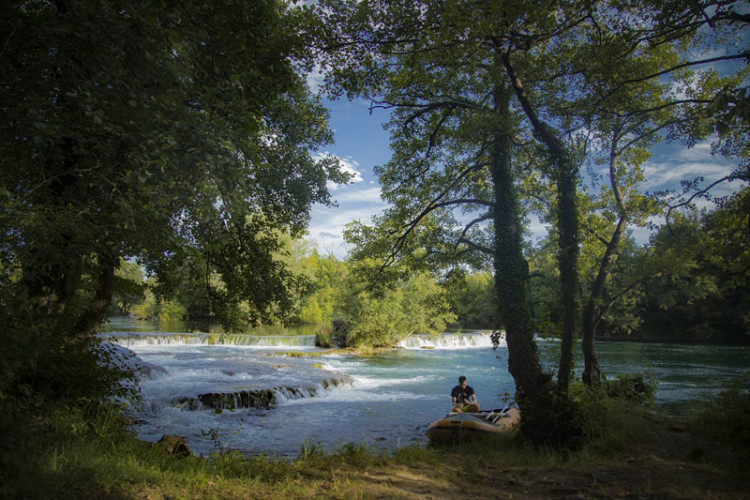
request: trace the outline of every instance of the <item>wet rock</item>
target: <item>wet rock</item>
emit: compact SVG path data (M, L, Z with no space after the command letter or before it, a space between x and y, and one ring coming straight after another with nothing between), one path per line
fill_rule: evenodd
M158 448L169 454L183 457L187 457L193 454L183 437L175 435L163 435L161 439L155 444Z
M226 393L209 393L199 394L198 399L204 406L216 409L255 408L271 408L275 403L275 394L273 389L264 389L262 390L245 390Z
M343 375L339 376L321 380L320 386L313 385L307 386L281 386L265 389L250 389L225 392L215 392L199 394L193 397L183 396L175 399L171 402L181 410L194 411L209 408L220 410L231 410L245 408L270 409L278 404L278 399L298 399L317 396L321 389L325 390L345 384L351 383L351 378Z

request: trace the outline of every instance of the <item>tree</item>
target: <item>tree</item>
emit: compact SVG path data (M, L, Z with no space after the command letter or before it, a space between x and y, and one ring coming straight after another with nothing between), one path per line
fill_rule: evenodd
M312 270L314 277L312 292L303 298L300 319L304 323L323 325L332 325L340 300L341 291L344 286L348 267L344 261L340 261L332 255L321 257L315 249L306 261L306 266Z
M496 316L496 303L493 278L490 272L476 272L468 274L464 272L454 272L446 278L446 286L449 292L451 307L457 317L457 323L463 328L477 328L490 329L496 327L498 323Z
M312 202L329 202L326 181L345 182L334 158L314 159L310 153L331 141L325 108L308 92L303 74L311 65L297 27L306 22L307 12L272 0L252 2L214 2L175 6L165 3L118 2L61 0L5 3L2 7L0 57L0 228L0 306L3 324L19 333L11 336L37 349L56 346L64 339L87 339L100 321L112 295L115 272L122 256L139 263L164 286L171 284L174 270L188 264L209 283L211 275L220 274L222 286L211 288L212 309L226 320L232 320L237 302L248 300L260 316L270 303L285 304L287 286L294 278L272 253L281 245L271 228L295 234L304 228Z
M143 301L146 286L143 271L136 263L128 262L123 259L115 274L115 282L112 303L116 310L116 314L128 314L132 306Z
M540 41L547 37L561 11L543 10L526 19L528 11L523 5L456 3L448 8L439 2L412 2L407 4L327 2L332 6L324 23L339 30L329 37L339 37L331 45L354 48L334 63L333 75L351 95L361 93L376 100L376 105L391 108L393 160L379 169L385 197L393 206L380 221L381 238L367 239L368 229L362 229L360 240L372 242L361 252L383 256L386 262L406 258L410 264L420 261L444 262L461 256L476 264L492 262L500 313L507 333L509 369L516 383L516 395L524 413L523 431L536 442L557 443L580 436L565 400L554 395L549 375L541 369L527 300L528 270L523 253L522 211L516 185L522 167L512 159L525 146L550 153L541 162L558 183L562 248L561 267L567 292L571 292L569 274L575 274L576 231L575 190L576 169L570 152L546 123L542 122L511 59L511 52L535 39L515 35L519 27L537 33ZM510 104L515 97L532 126L521 129L519 110ZM565 293L567 318L573 318L575 294ZM561 12L566 26L575 25L577 17ZM378 55L363 60L361 50L371 50ZM569 358L572 340L565 343ZM569 426L564 432L555 422ZM570 336L572 321L565 323Z
M346 345L358 347L362 346L391 347L413 334L438 334L444 331L447 324L455 320L455 315L450 310L446 291L427 273L417 273L390 284L373 287L358 277L364 274L360 268L360 272L351 272L342 298L341 316L346 326ZM359 267L378 267L379 263L369 260L364 260L357 263ZM364 270L365 276L371 273Z
M609 165L609 211L617 216L616 225L606 238L598 235L605 249L594 278L582 314L582 330L584 361L583 379L587 383L599 382L600 374L593 346L597 326L613 302L602 302L606 281L618 254L618 248L627 224L633 222L643 225L649 215L654 216L660 207L660 200L640 194L637 188L643 177L641 166L648 156L648 148L661 140L681 140L688 148L716 131L719 135L715 148L728 156L747 157L747 121L741 117L748 106L746 77L747 65L731 63L739 58L747 58L747 49L738 51L732 42L739 40L738 34L747 26L748 18L734 10L742 7L740 2L676 2L641 3L637 16L615 20L621 27L614 36L604 42L607 57L592 59L596 64L608 66L608 70L597 72L597 80L587 79L587 84L597 89L594 102L599 110L592 115L597 121L594 135L606 153L605 163ZM746 160L745 164L707 188L697 190L702 195L720 182L748 176ZM733 123L733 131L728 130L726 119Z
M632 280L653 274L653 270L658 269L661 275L658 280L645 280L641 292L636 297L635 309L642 324L641 335L648 338L699 341L722 340L747 340L750 330L746 311L750 298L747 285L750 278L750 262L748 250L749 233L748 229L749 189L745 187L726 200L721 206L711 212L689 213L675 216L670 226L664 225L651 239L647 253L634 258Z
M659 111L709 104L717 85L700 86L704 95L660 103L658 76L673 74L680 67L679 48L696 30L660 28L655 20L664 12L650 3L552 2L533 10L517 2L408 2L393 6L386 2L327 1L321 3L330 9L322 14L333 54L330 74L337 91L373 99L373 106L391 109L393 160L379 170L384 196L393 206L378 222L380 231L363 230L361 240L376 236L364 251L383 256L386 264L396 259L444 261L473 255L472 263L483 262L479 254L492 258L501 318L507 331L510 368L524 416L524 432L537 442L558 442L576 434L573 403L567 400L577 309L579 242L579 167L589 151L590 130L608 146L612 198L619 220L608 241L586 308L587 332L593 332L600 309L601 294L629 217L641 217L637 199L627 200L621 195L627 176L635 176L643 155L637 150L656 138L664 120ZM537 176L552 184L548 218L555 223L562 323L560 356L556 389L540 368L527 299L528 271L523 251L522 196L528 180ZM586 359L594 363L593 334L588 336ZM567 419L570 426L563 432L551 422ZM591 364L590 379L597 379L598 371Z

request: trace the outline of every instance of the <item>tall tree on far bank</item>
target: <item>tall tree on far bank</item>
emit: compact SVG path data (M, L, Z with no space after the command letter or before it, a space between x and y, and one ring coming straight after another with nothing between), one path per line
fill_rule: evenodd
M664 225L652 236L649 246L631 259L632 264L629 278L633 280L642 279L644 284L634 299L631 312L641 324L639 334L641 338L661 340L708 341L736 341L747 342L750 337L750 270L750 188L746 187L726 198L715 210L676 214L668 227ZM664 276L657 280L647 279L657 269Z
M582 313L582 346L584 357L583 380L587 383L596 383L601 378L594 348L597 325L611 304L603 300L606 281L618 253L618 247L628 224L640 220L640 226L666 200L641 194L638 189L644 178L641 166L648 157L648 149L662 140L678 141L688 147L713 136L715 151L738 162L737 168L708 186L699 186L699 180L683 179L696 192L692 197L704 195L721 182L738 179L750 180L748 131L750 114L747 79L750 54L745 33L748 25L747 6L744 2L643 2L635 16L614 20L623 26L605 43L607 58L592 59L595 63L611 67L595 80L587 80L588 85L598 89L593 100L597 124L589 126L605 153L604 163L608 164L609 198L617 222L607 238L600 238L605 249L591 286ZM656 270L651 277L640 277L639 281L666 274ZM673 206L689 203L690 193ZM625 291L638 284L630 282Z

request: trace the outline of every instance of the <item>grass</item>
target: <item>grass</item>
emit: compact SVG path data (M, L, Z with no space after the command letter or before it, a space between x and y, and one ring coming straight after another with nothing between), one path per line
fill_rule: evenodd
M88 412L70 407L58 407L32 419L12 467L13 471L0 488L0 498L131 498L135 497L172 498L238 497L289 498L320 496L337 498L356 496L372 489L371 483L360 476L362 470L388 470L406 466L433 469L444 460L445 453L452 453L464 461L469 472L478 468L477 457L499 456L505 454L499 447L514 446L511 440L449 450L415 446L398 449L391 453L370 449L365 446L346 445L332 453L308 444L303 446L297 459L293 461L263 457L246 457L236 452L228 452L204 458L194 457L180 458L166 453L153 444L136 439L122 427L115 413L102 409Z
M285 498L307 496L311 489L326 492L343 491L345 474L330 471L384 464L389 458L361 447L347 446L331 454L309 446L303 449L298 459L292 462L264 457L247 458L235 451L204 458L192 457L181 458L167 454L152 444L138 440L124 430L113 414L104 410L91 414L72 408L58 408L34 419L19 443L14 462L6 464L9 474L3 474L5 480L0 487L0 498L121 498L144 497L169 498L242 497Z
M611 463L622 464L617 454L629 443L642 438L650 417L646 411L620 401L606 400L588 408L587 432L590 442L581 450L565 454L531 448L508 435L455 448L407 447L388 452L362 446L346 445L332 453L307 443L302 447L298 457L293 461L263 457L246 457L236 452L227 452L204 458L194 457L180 458L166 453L152 444L138 440L125 430L116 413L103 408L52 407L17 424L17 448L5 456L0 498L337 498L433 496L438 491L449 497L458 491L468 496L491 496L506 487L523 488L527 471L544 471L545 477L555 473L564 478L577 467L588 471L591 464ZM513 480L503 478L515 474Z
M708 403L702 409L689 418L693 424L707 429L713 438L731 447L746 449L750 449L750 394L744 388L747 383L747 377L725 383L718 396L711 398L707 397Z

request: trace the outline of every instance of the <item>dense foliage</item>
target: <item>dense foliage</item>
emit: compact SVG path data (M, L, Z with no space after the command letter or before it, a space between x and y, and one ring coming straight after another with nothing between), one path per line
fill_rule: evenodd
M457 277L451 281L450 288L427 273L409 274L395 281L372 287L361 275L368 262L341 261L332 256L322 257L315 249L309 250L303 242L295 242L289 255L298 253L293 259L298 272L304 275L307 285L292 301L288 310L269 314L267 324L290 325L304 324L317 326L321 332L329 332L335 320L346 324L345 344L356 346L392 346L410 334L439 334L448 327L491 328L492 298L488 275L473 275ZM114 314L125 314L144 319L187 320L216 319L199 307L205 298L198 284L187 279L170 295L165 295L158 299L152 291L160 289L157 281L143 282L140 297L127 292L132 288L129 281L123 280L123 291L115 290L114 298L116 306L109 310ZM124 263L118 273L137 275L138 267L134 264ZM246 324L245 330L258 325Z
M507 329L510 367L525 414L523 432L538 444L576 445L584 430L581 405L567 394L574 336L583 337L586 382L600 382L593 341L596 333L619 335L636 331L679 339L706 340L749 334L748 189L720 202L720 210L695 215L688 208L709 191L690 179L681 198L642 192L648 150L661 140L683 140L687 147L708 138L716 151L737 162L737 168L720 181L750 178L749 111L746 4L732 1L548 2L534 9L519 1L460 2L323 0L305 7L274 0L188 3L85 0L33 0L0 6L0 320L0 427L0 466L6 467L26 411L37 411L54 398L86 405L112 394L116 377L92 335L111 306L143 317L219 319L228 330L269 322L329 324L343 319L350 345L391 345L412 332L439 332L450 324ZM356 246L347 263L295 246L293 239L303 233L312 203L330 203L327 182L347 182L334 157L313 155L332 140L325 108L306 86L305 75L319 62L327 73L329 94L370 98L374 107L390 108L393 159L377 169L390 208L371 225L352 224L346 237ZM539 330L563 339L556 374L543 372L533 338ZM668 221L646 248L637 248L627 236L627 224L641 225L664 211ZM551 227L549 239L532 251L524 238L531 212Z
M345 324L347 345L392 346L412 334L430 333L435 334L442 333L448 324L453 322L455 316L450 310L445 290L427 273L420 273L394 283L389 286L374 288L354 277L347 285L342 307L342 318Z
M71 0L53 1L3 2L0 13L0 320L3 349L0 354L0 413L46 397L84 397L88 388L99 394L109 390L108 377L96 375L97 359L90 354L91 336L107 310L116 283L115 272L123 257L138 264L166 290L175 289L187 274L207 286L212 311L226 323L263 317L271 306L285 307L298 280L273 254L279 247L279 233L297 233L305 227L311 203L330 201L325 183L347 181L333 158L314 159L312 153L331 141L326 109L308 90L304 74L312 63L299 34L306 12L272 0L183 4ZM1 445L15 438L4 430ZM240 301L252 305L243 311L235 307Z
M615 336L628 332L619 328L617 317L626 314L636 319L638 328L632 335L637 337L689 341L747 341L750 336L750 318L747 312L750 308L750 260L748 252L750 245L750 188L745 188L724 200L720 208L710 212L686 213L658 231L645 248L628 256L623 263L625 270L617 280L618 287L614 287L613 295L629 284L637 283L623 304L617 304L608 318L606 332Z

